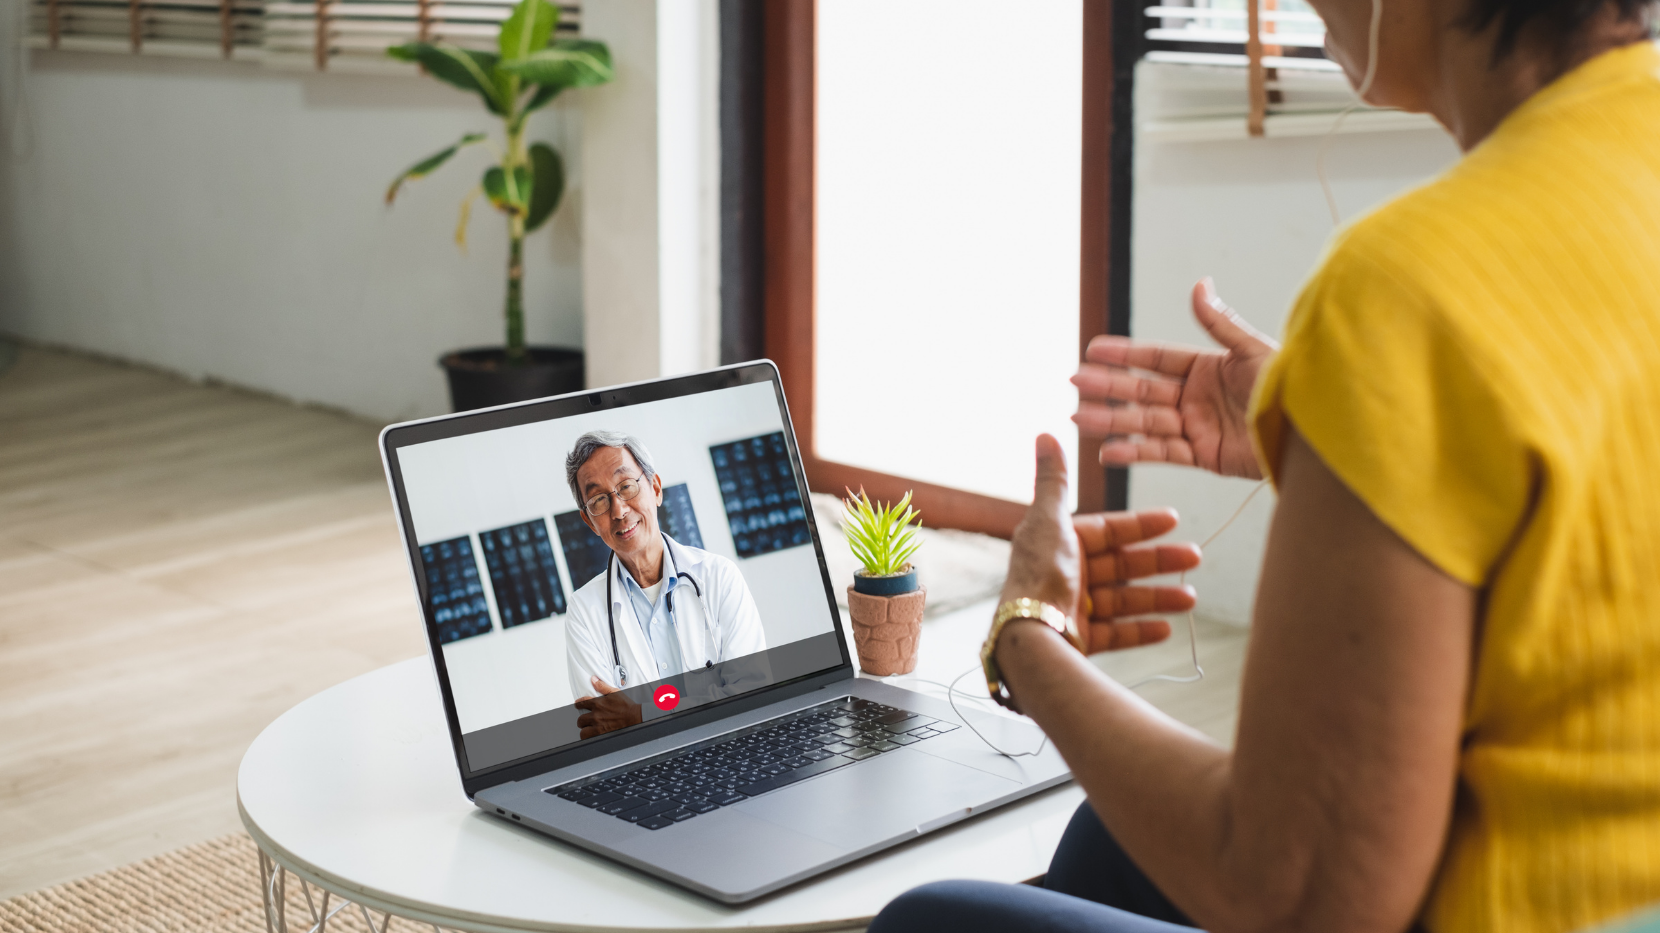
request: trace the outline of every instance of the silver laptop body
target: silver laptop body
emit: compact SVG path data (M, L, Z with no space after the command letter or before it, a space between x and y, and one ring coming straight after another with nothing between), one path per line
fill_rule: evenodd
M1051 745L1035 756L1009 758L990 749L946 702L854 672L776 368L761 362L396 425L382 431L382 454L414 578L464 789L480 809L725 903L744 903L843 864L1069 780L1067 767ZM675 540L668 553L737 567L765 631L765 650L734 658L685 659L687 670L622 688L641 708L640 721L612 732L579 739L573 683L595 652L626 682L625 647L613 612L608 650L591 607L602 581L614 585L601 604L617 607L615 562L597 536L578 527L561 457L576 434L594 429L622 430L644 440L666 487L658 521ZM1030 724L980 712L972 724L1004 750L1039 749L1042 734Z

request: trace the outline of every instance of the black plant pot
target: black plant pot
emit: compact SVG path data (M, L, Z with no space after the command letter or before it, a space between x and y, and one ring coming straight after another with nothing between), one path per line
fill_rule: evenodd
M867 576L862 569L855 572L853 588L858 593L875 596L895 596L913 592L919 589L917 570L912 566L906 572L885 576Z
M526 348L529 358L522 366L509 366L505 349L500 347L476 348L451 352L441 357L439 363L447 374L453 410L459 412L579 391L585 387L584 355L581 351L567 348L535 346Z

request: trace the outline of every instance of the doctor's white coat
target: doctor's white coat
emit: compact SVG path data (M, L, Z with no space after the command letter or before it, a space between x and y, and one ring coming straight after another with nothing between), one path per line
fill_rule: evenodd
M702 599L688 580L681 579L674 592L674 618L681 656L688 669L697 669L766 650L767 645L760 616L745 579L733 561L702 549L685 546L664 535L675 571L688 573L702 591ZM575 593L566 620L567 662L573 699L595 693L588 679L593 675L614 687L634 686L661 679L632 602L622 586L620 561L608 561L608 570L594 577ZM755 671L724 671L724 687L758 686L766 680L766 665L760 663ZM608 577L611 581L611 611L615 621L618 657L629 683L620 685L613 657L606 603ZM721 689L719 696L736 691Z

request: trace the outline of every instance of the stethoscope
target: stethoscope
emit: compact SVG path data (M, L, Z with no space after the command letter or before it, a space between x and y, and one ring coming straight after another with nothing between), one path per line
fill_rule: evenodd
M615 574L616 556L613 551L608 558L606 592L606 601L610 638L613 655L614 670L618 679L617 687L627 686L627 670L621 664L614 616L613 581ZM704 603L703 607L706 626L706 639L711 635L708 608L698 583L692 575L684 571L679 571L675 576L687 580L693 587L698 600ZM677 627L672 588L664 594L671 623ZM706 668L712 667L712 660L706 659Z

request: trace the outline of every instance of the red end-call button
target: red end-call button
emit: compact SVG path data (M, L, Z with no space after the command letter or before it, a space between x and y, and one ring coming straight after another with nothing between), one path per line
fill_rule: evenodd
M680 696L677 688L668 684L664 684L655 689L653 696L654 703L660 710L669 711L676 708L680 700Z

